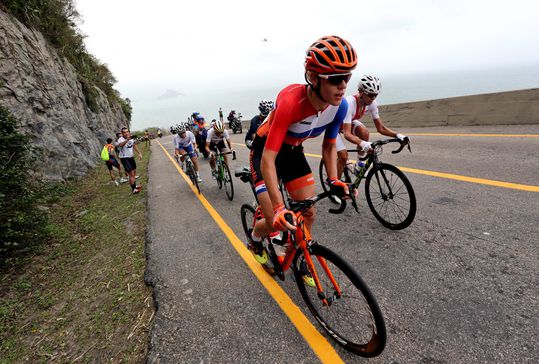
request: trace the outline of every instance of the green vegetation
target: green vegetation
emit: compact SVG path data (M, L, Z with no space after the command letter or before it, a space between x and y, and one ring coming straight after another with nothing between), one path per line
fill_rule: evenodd
M117 81L106 65L87 52L84 43L84 37L77 28L77 24L80 20L80 16L76 9L74 0L4 0L0 6L29 27L35 28L42 33L49 43L53 47L74 66L77 71L88 106L93 112L98 112L96 100L97 91L93 88L97 87L103 91L111 104L119 103L127 118L131 121L131 108L129 99L123 99L117 90L112 87Z
M25 362L144 362L147 348L147 334L154 312L151 292L144 282L145 257L144 252L146 222L145 215L145 189L139 195L131 195L129 184L113 185L103 163L80 181L69 182L54 202L47 205L49 217L48 231L50 236L39 252L16 261L10 261L3 269L0 289L0 363ZM141 144L144 160L138 163L137 174L141 175L140 182L146 187L149 150Z
M44 201L45 191L44 186L33 179L29 173L32 169L32 161L29 155L29 138L18 131L17 121L5 108L0 106L0 248L0 267L4 259L16 251L25 251L42 242L46 237L46 214L39 204Z

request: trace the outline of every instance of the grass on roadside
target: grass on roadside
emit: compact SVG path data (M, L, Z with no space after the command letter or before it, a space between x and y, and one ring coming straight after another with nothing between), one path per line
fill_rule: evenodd
M23 362L48 362L54 360L61 362L144 362L146 354L149 327L154 311L151 291L144 283L145 258L146 200L145 188L139 195L131 195L128 183L118 186L112 185L106 167L102 164L81 180L72 183L49 209L51 239L31 255L11 261L0 273L0 363ZM137 181L147 187L147 168L150 152L142 143L143 161L137 161L137 174L142 177Z

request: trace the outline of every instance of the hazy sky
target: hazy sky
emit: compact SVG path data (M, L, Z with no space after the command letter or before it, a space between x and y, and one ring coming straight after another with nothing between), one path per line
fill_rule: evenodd
M303 81L303 62L306 48L320 36L336 34L350 41L358 53L359 61L354 78L363 73L397 75L539 64L539 50L537 38L539 34L539 1L500 1L459 0L451 1L362 1L358 0L334 2L313 0L306 1L284 0L261 1L89 0L77 0L77 7L83 19L79 27L86 36L88 50L107 64L118 80L117 88L125 95L135 100L156 99L168 89L184 94L252 89Z

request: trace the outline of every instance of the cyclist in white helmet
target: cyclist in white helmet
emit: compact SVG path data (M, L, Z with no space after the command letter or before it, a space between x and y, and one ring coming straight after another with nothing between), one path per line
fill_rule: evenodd
M197 154L195 150L196 140L194 135L191 131L187 130L184 125L179 125L176 129L177 133L178 134L174 135L173 141L175 148L175 156L177 160L179 157L182 170L185 171L185 155L188 154L192 160L197 176L197 182L201 183L202 181L199 175L199 166L198 161Z
M358 146L357 148L363 150L358 155L361 159L372 149L369 140L369 132L365 125L360 121L365 114L369 113L373 121L378 132L383 135L397 138L404 141L407 137L388 128L384 125L380 117L377 104L375 100L381 90L381 82L377 77L369 75L363 75L359 81L357 94L346 97L349 106L348 111L348 117L344 119L342 131L345 139ZM338 161L338 175L341 176L345 165L348 159L348 154L341 134L338 134L336 142Z
M252 118L250 123L250 127L245 137L245 142L246 146L250 149L252 144L253 139L258 128L273 109L274 107L274 102L270 100L261 100L258 107L259 110L259 114Z
M216 120L212 128L208 131L206 141L206 145L205 149L210 155L210 164L212 171L212 176L216 175L215 174L215 154L214 152L216 149L223 153L230 151L232 151L231 143L228 131L226 130L223 122L219 120ZM225 154L224 159L226 164L228 165L228 156ZM228 146L228 149L225 145L225 139Z

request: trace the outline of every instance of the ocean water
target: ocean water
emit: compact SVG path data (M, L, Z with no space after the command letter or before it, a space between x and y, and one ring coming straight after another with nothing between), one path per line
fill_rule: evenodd
M539 65L516 68L489 70L477 70L444 72L424 74L390 75L378 75L382 82L382 91L377 100L380 105L488 93L539 87ZM186 121L188 116L195 111L200 112L209 121L218 117L218 109L222 107L225 119L232 108L243 115L243 119L249 119L258 113L257 107L260 100L265 99L270 99L274 100L277 94L287 84L280 84L272 87L229 91L215 91L195 92L164 99L158 99L158 95L133 99L133 114L132 129L138 130L152 126L167 128L171 125L179 122ZM356 88L360 75L354 75L347 90L347 95L355 93ZM165 87L160 93L166 92Z

